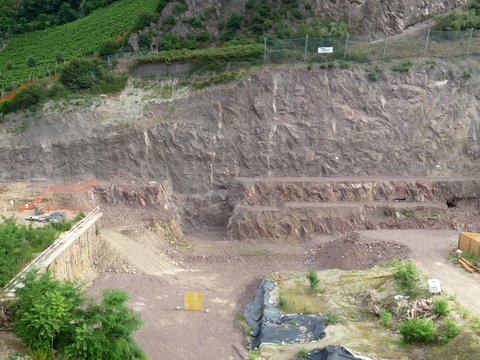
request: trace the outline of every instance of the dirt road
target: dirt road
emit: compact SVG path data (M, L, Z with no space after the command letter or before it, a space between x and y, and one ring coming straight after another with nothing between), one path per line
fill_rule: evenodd
M199 360L226 359L246 359L246 339L238 324L238 318L254 294L262 277L276 271L305 271L313 265L305 261L308 250L339 237L317 237L303 243L259 244L214 240L215 236L207 237L189 237L192 247L181 254L178 259L188 271L155 275L139 275L104 273L97 278L89 292L98 296L104 288L124 288L131 296L130 305L141 313L145 325L134 335L151 360L181 360L194 358ZM386 241L394 240L409 246L412 257L426 274L439 279L445 290L457 295L458 299L465 307L478 314L476 306L480 297L480 279L454 267L447 259L448 250L459 234L453 231L365 231L360 233L363 238ZM121 248L132 256L138 256L137 262L152 256L148 246L105 230L105 234ZM202 291L205 305L209 312L186 312L175 308L183 305L183 295L185 291ZM335 267L330 263L318 258L315 268ZM336 264L347 261L340 258Z

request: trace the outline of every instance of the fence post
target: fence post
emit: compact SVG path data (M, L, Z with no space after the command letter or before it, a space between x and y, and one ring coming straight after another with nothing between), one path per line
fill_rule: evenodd
M347 59L346 58L348 47L349 37L349 33L347 33L346 36L345 48L344 53L343 60Z
M266 65L267 61L267 40L265 36L264 38L264 62Z
M308 35L306 35L305 41L304 56L304 62L308 61L307 60L307 53L308 39Z
M471 27L470 32L469 39L467 49L467 57L469 56L471 43L472 38L474 29L472 28Z
M425 58L428 50L429 41L430 33L430 27L428 30L427 37L425 45L424 54L424 56Z
M387 46L388 34L389 33L385 33L384 47L383 52L382 59L385 59L386 55Z

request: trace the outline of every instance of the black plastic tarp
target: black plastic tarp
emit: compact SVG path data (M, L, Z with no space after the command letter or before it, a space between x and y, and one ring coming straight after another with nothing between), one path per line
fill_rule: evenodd
M268 279L263 279L260 285L254 300L248 305L244 314L247 322L252 329L252 340L250 346L253 350L263 344L290 343L315 341L325 337L325 328L326 326L324 317L317 315L306 315L300 314L286 315L282 315L278 307L270 302L270 294L274 290L275 286L274 282Z
M310 352L306 357L300 358L296 358L293 360L361 360L361 358L358 358L346 348L337 346L328 346L323 349L316 349Z

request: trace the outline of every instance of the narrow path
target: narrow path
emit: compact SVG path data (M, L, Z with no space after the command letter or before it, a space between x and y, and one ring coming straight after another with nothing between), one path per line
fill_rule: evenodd
M175 274L181 271L168 257L157 254L147 247L119 232L112 229L104 229L102 232L102 236L106 242L120 252L120 254L124 256L126 260L146 274L153 275Z

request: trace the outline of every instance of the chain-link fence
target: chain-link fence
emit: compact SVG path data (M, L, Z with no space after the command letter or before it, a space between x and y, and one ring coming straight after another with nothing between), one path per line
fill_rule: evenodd
M427 31L406 35L405 34L392 36L386 35L369 38L358 36L348 35L336 38L312 38L308 37L293 39L277 39L271 40L265 39L265 63L276 63L302 61L309 62L326 62L334 60L343 60L357 62L367 62L385 59L405 59L423 57L464 57L480 55L480 31L471 30L461 31Z

